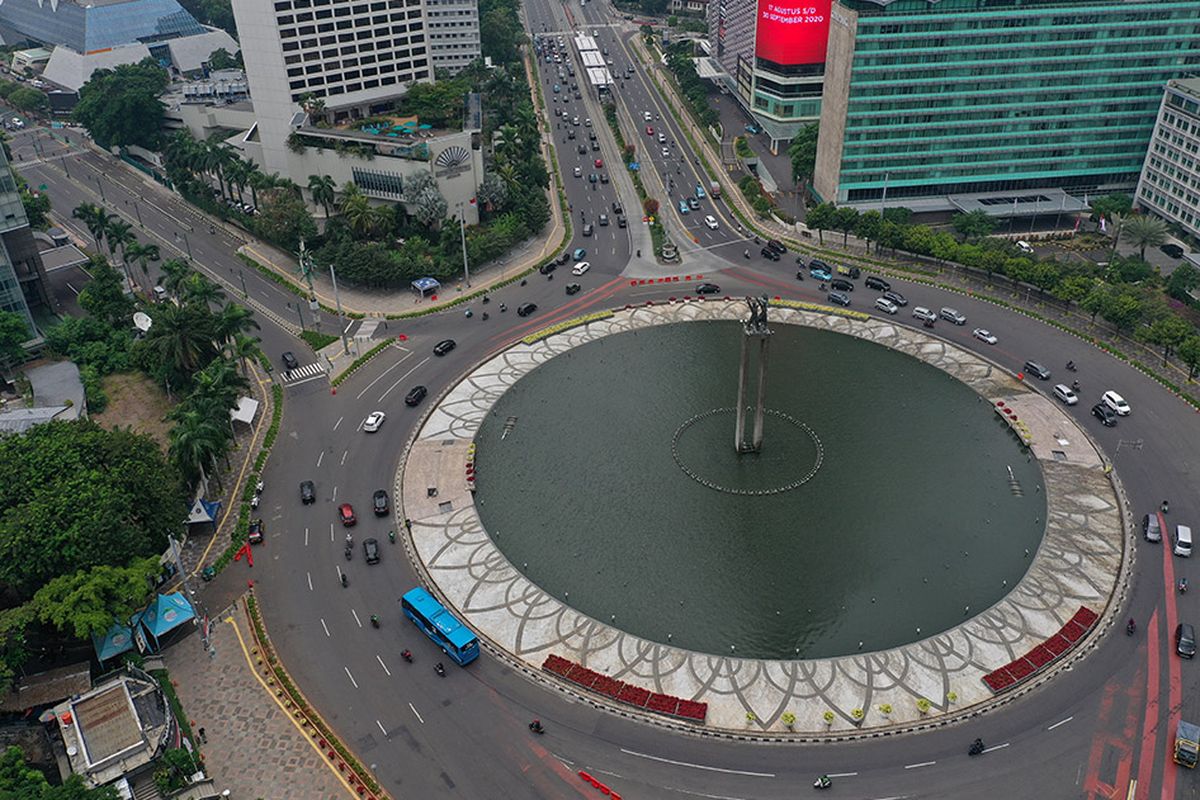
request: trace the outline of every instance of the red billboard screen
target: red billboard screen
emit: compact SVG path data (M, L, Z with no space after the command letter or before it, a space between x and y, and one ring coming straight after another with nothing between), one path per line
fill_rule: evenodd
M825 61L832 0L758 0L756 56L783 65L819 64Z

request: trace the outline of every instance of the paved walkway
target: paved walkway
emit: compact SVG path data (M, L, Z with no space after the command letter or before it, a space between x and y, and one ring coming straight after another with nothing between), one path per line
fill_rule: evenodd
M208 743L201 745L207 771L220 789L229 789L234 800L274 799L303 800L341 800L356 795L346 786L312 741L297 727L255 670L254 657L250 652L253 641L241 602L212 621L212 649L206 654L198 636L191 636L167 650L164 660L194 730L204 727Z

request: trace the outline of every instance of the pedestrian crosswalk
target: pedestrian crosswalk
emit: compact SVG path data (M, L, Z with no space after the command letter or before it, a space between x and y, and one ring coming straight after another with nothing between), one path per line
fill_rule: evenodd
M323 377L326 371L324 364L317 362L313 362L290 370L284 370L283 375L283 383L290 385L294 385Z

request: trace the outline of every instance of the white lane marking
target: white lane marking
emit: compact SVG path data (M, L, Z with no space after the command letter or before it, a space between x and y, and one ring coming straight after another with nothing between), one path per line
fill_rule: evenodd
M982 753L987 753L991 752L1008 747L1010 743L1006 742L1001 744L986 748Z
M344 415L337 420L337 421L333 427L333 430L336 431L344 419Z
M719 795L697 792L692 791L675 787L665 787L672 791L682 794L697 797L705 798L708 800L747 800L747 798L739 796L733 796Z
M348 667L344 667L344 669L351 682L354 686L354 688L359 689L358 685L350 671Z
M330 526L330 541L333 542L334 540L334 525L331 521ZM338 570L340 576L340 567Z
M918 768L935 765L937 761L928 761L907 765L905 765L904 768L906 770Z
M678 766L688 767L721 773L742 775L756 777L776 777L776 773L766 773L722 768L711 766L673 760L657 756L637 752L622 748L620 752L633 756Z
M609 771L594 768L590 771L592 772L620 779L623 779L623 776L617 773Z
M300 380L289 382L285 381L287 386L297 386L315 380L325 379L325 373L322 371L314 375Z
M410 708L419 721L424 725L424 721L422 717L419 713L410 701L408 704Z
M839 777L851 777L856 776L860 773L856 772L847 772L843 773L830 773L826 776L832 778Z
M338 488L336 485L333 489L332 500L334 502L336 502L337 498Z
M1056 728L1073 720L1073 715L1051 725L1045 730L1050 731Z
M360 619L359 619L355 610L351 609L352 616L360 628L364 627L363 626Z
M391 371L400 365L411 356L411 350L394 364L385 370L365 387L363 389L356 397L356 399L361 399L374 385Z
M376 657L381 666L385 672L390 678L391 672L386 666L381 657L378 654Z
M375 720L377 725L386 738L389 737L386 730L379 720Z
M575 762L569 760L562 756L557 754L551 753L552 757L558 760L565 765L569 766L573 766Z
M400 383L406 379L414 372L422 366L432 358L432 356L428 356L403 375L392 384L389 387L379 398L379 402L382 402L393 389Z
M330 632L323 618L321 618L320 621L323 628L327 637L331 638Z
M345 464L346 458L348 454L348 450L345 450L341 459L340 465L344 465Z
M306 572L307 581L310 592L314 590L312 582L311 574L310 572Z
M305 529L304 542L305 546L307 546L309 542L309 529L307 526Z
M323 460L324 452L325 451L321 451L318 458L316 465L317 468L320 468L321 465Z

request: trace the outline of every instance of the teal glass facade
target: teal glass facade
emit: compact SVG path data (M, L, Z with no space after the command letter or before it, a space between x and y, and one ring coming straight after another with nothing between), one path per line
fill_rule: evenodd
M1137 183L1166 81L1200 72L1200 0L1159 0L1155 2L1082 2L1002 0L898 0L883 7L866 0L843 0L842 5L858 14L836 197L825 198L839 202L865 202L886 196L889 202L910 198L1056 187L1079 193L1100 188L1131 188Z

